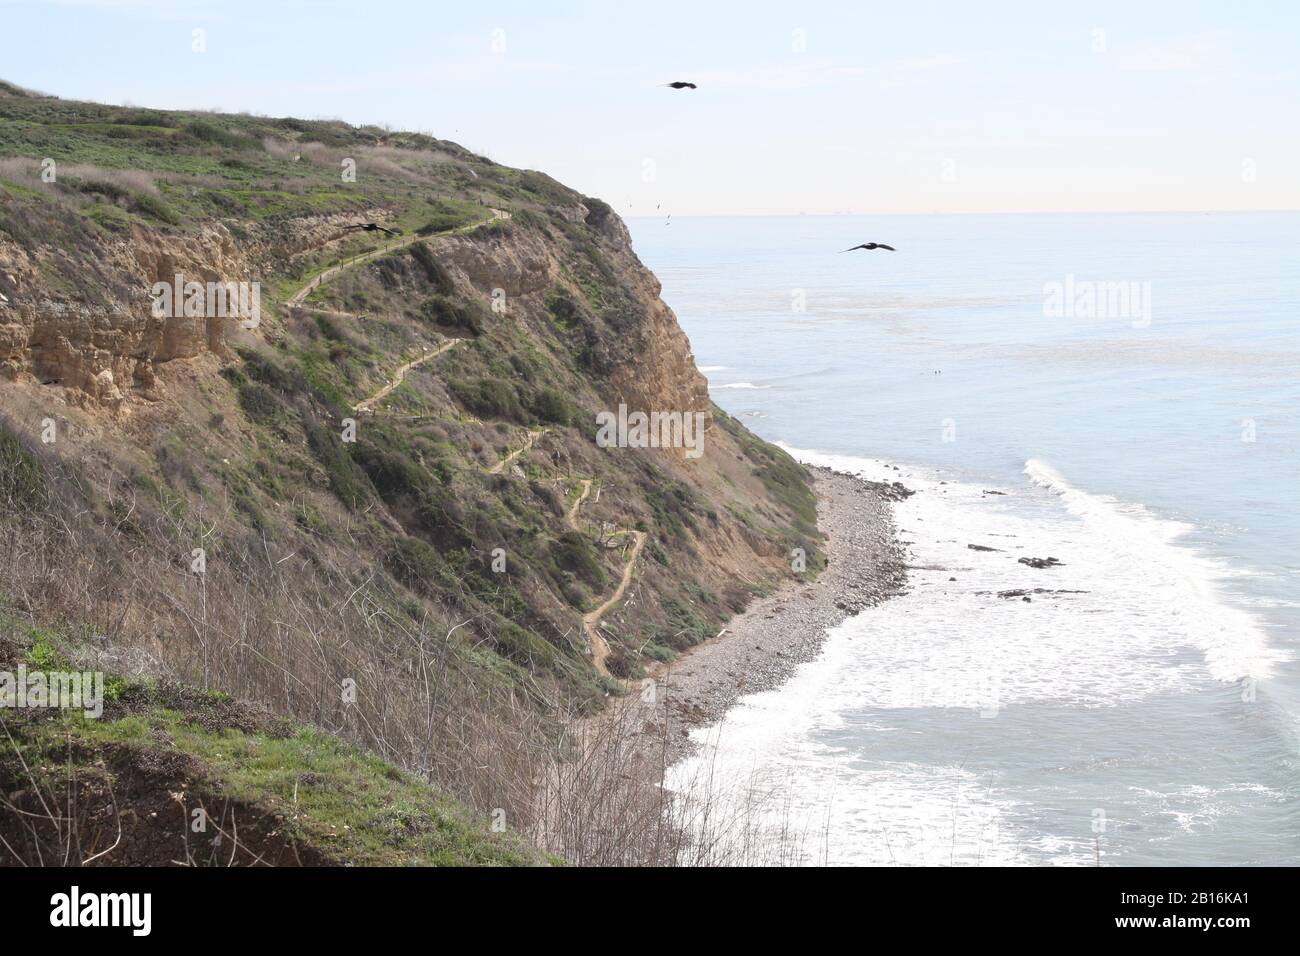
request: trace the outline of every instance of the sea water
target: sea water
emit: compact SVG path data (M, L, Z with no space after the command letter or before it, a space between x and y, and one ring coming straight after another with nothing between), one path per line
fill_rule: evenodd
M801 836L793 859L808 863L1168 865L1300 864L1300 213L835 217L629 220L638 255L659 276L719 405L802 460L880 479L900 480L918 493L893 507L911 567L906 593L831 631L820 656L780 689L747 697L719 725L694 732L701 750L672 770L675 787L762 795L768 827ZM890 243L897 251L839 252L865 241ZM1061 565L1035 570L1018 558L1052 556Z

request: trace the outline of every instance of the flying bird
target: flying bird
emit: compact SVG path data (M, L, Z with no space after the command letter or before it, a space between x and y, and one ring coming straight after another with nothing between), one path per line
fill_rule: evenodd
M859 249L871 251L870 250L882 249L890 251L896 251L893 246L871 242L873 243L866 243L841 251L843 252L854 251Z
M344 227L345 231L360 229L369 232L374 232L378 231L386 233L392 236L398 236L403 235L401 231L386 228L372 222L368 223L364 223L351 225Z
M666 86L675 90L688 89L694 90L698 88L695 83L683 81L675 81L666 85Z

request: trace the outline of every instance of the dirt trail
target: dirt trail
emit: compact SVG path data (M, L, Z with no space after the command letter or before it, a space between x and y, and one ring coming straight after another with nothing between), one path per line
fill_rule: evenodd
M616 589L601 605L583 616L582 625L590 644L593 665L600 674L613 678L605 664L610 652L608 644L599 631L598 625L603 616L621 601L626 592L647 537L644 531L624 529L622 533L630 533L634 538L634 544ZM312 292L344 271L416 242L466 232L495 221L511 218L509 212L493 208L491 218L446 232L428 236L410 236L331 267L318 274L287 300L286 307L299 307ZM456 345L461 340L453 339L399 367L391 381L373 395L354 406L356 413L372 412L375 405L399 387L410 370L444 353ZM529 432L524 444L486 470L487 474L498 474L533 447L538 438L547 433L547 428ZM582 493L566 513L566 522L572 530L579 533L578 514L580 507L590 493L594 479L584 478ZM622 682L629 686L636 686L639 682ZM332 310L313 309L328 314ZM343 317L347 313L333 313Z
M614 593L600 606L583 616L582 624L591 649L593 666L604 676L615 679L608 669L606 662L610 652L608 643L600 632L598 626L600 619L623 598L631 581L632 574L647 537L646 533L638 530L624 529L624 533L631 533L636 541L622 573L620 582ZM566 514L566 522L573 531L581 533L578 516L580 507L590 494L594 479L585 478L579 479L583 489ZM620 681L625 687L634 688L640 685L639 681Z
M491 208L492 215L487 219L440 233L424 236L417 234L406 237L340 263L321 272L295 293L287 300L286 306L340 317L359 318L348 313L302 306L303 301L316 289L342 272L355 267L394 250L414 243L467 232L492 222L510 218L510 213L501 209ZM354 413L372 413L375 405L401 385L406 375L411 369L440 355L456 345L459 340L453 339L399 367L391 381L377 392L354 406Z
M566 521L571 529L576 532L581 532L577 519L578 510L591 491L593 479L579 479L583 487L582 492L570 508L566 515Z
M294 307L305 312L339 318L361 320L367 318L366 314L352 313L335 310L321 308L313 306L298 305Z
M510 212L493 208L491 217L480 221L443 232L424 236L416 234L402 238L328 268L317 275L288 299L285 304L288 308L299 307L312 292L345 270L362 264L397 249L419 242L467 232L485 225L511 217Z
M460 339L451 339L433 350L426 352L422 355L398 368L392 380L373 395L354 406L354 412L361 413L373 413L374 405L391 393L400 386L406 375L411 369L444 353L459 343Z
M591 645L593 666L603 675L612 676L608 670L605 662L609 655L608 644L600 633L597 625L604 614L622 599L630 582L638 558L646 540L646 533L638 530L629 531L635 538L634 546L623 571L619 585L611 597L596 609L584 615L582 623ZM628 686L634 686L640 682L633 682Z
M487 474L499 474L510 464L523 454L530 450L538 438L547 433L548 429L543 428L535 431L529 431L524 444L517 450L509 454L494 465L487 469Z

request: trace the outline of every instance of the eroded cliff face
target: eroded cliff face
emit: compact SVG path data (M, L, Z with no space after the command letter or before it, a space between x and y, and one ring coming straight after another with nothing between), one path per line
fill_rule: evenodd
M657 277L635 257L625 223L611 213L596 228L604 237L620 273L645 310L632 345L634 356L619 364L613 379L620 398L633 408L702 412L711 420L707 381L697 368L689 342L671 310L660 297L662 287Z
M328 122L128 109L13 95L0 83L0 126L15 152L0 156L0 500L1 602L95 636L97 648L131 674L174 674L330 728L453 786L476 806L534 812L537 764L519 756L553 752L558 720L595 711L662 664L713 636L754 595L818 570L815 505L804 469L712 406L686 338L611 208L533 171L511 169L432 137ZM261 284L260 324L249 329L232 317L153 313L153 285L184 281ZM601 442L597 418L623 405L633 412L706 417L704 451ZM60 181L42 183L31 156L59 154ZM807 550L807 573L789 563L792 548ZM339 182L343 160L355 159L356 180ZM340 698L345 679L359 687L355 701ZM201 575L190 562L197 547L207 556Z
M242 315L186 315L181 302L156 316L153 291L156 282L174 285L178 274L186 282L257 285L261 295L267 279L340 238L355 214L300 218L273 229L255 224L236 239L229 224L217 221L199 223L190 231L160 229L134 222L125 236L93 239L70 254L33 233L21 244L0 232L0 375L12 382L61 387L68 403L90 409L129 413L133 401L156 402L162 397L157 370L164 363L191 360L207 353L229 359L226 343L232 326ZM371 209L357 215L387 216L387 210Z
M366 207L354 213L294 218L273 224L206 221L184 230L133 223L124 235L95 238L70 254L36 234L20 243L0 232L0 375L13 382L61 387L72 405L128 414L135 402L158 402L164 393L158 367L208 354L228 360L232 316L154 314L152 292L155 283L173 283L177 275L198 283L257 283L269 308L272 279L328 261L351 223L391 219L392 207ZM582 303L600 391L612 409L623 403L631 410L711 414L706 382L696 369L689 343L660 294L660 282L636 258L624 223L615 215L576 203L554 207L555 218L587 236L602 258L602 273L592 281L619 291L601 320L595 307ZM567 285L582 299L572 268L573 251L564 234L520 225L501 236L457 235L424 239L465 287L475 289L486 303L504 295L505 317L541 322L550 296ZM261 335L274 334L274 314Z
M590 708L653 666L712 636L750 597L792 577L791 549L804 549L813 575L819 541L808 476L796 463L714 408L686 337L611 207L532 171L512 170L426 137L368 155L370 132L349 127L243 117L138 116L82 103L87 125L130 126L135 171L94 169L52 184L32 184L29 164L0 166L0 426L30 440L34 425L56 418L61 438L49 454L69 457L98 501L79 508L89 522L122 506L138 534L158 534L153 574L130 573L129 618L151 652L188 666L211 647L171 648L156 635L185 631L187 616L174 611L170 561L208 538L223 556L205 581L226 596L207 607L245 610L256 625L293 618L303 593L325 614L344 593L362 594L388 617L447 620L476 669L531 694L546 686ZM249 328L237 314L154 312L154 285L182 283L259 285L259 323ZM679 443L608 441L600 420L620 411L677 420ZM227 620L232 642L217 667L242 675L247 623ZM122 528L114 523L83 532L108 554L120 552ZM305 667L272 627L253 644L284 651L275 667ZM387 668L406 638L397 624L376 650L375 667ZM15 107L0 96L0 115L45 116L42 102ZM358 157L358 179L339 185L339 156ZM330 632L340 656L351 653L353 634ZM110 155L124 137L105 135L100 151Z
M612 409L623 403L632 411L668 411L703 414L712 421L706 378L698 372L688 340L671 310L660 298L661 286L657 278L636 258L626 226L612 213L593 228L588 222L590 211L583 205L556 210L563 218L581 228L589 228L612 274L604 285L619 285L624 295L591 342L599 354L599 390ZM497 241L484 241L483 237L461 236L431 239L431 246L458 278L488 301L504 293L505 316L543 326L548 294L567 284L572 286L571 251L561 237L550 237L537 229L517 228Z

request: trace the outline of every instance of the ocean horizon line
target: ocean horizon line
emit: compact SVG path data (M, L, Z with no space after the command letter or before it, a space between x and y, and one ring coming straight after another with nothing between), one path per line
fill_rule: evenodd
M712 220L721 219L768 219L893 218L928 218L992 216L1023 217L1070 216L1176 216L1225 215L1289 215L1300 214L1300 209L1209 209L1205 210L1134 210L1112 211L1032 211L950 212L858 212L836 213L738 213L670 214L678 219ZM622 214L623 220L652 221L665 219L668 214L642 215Z

